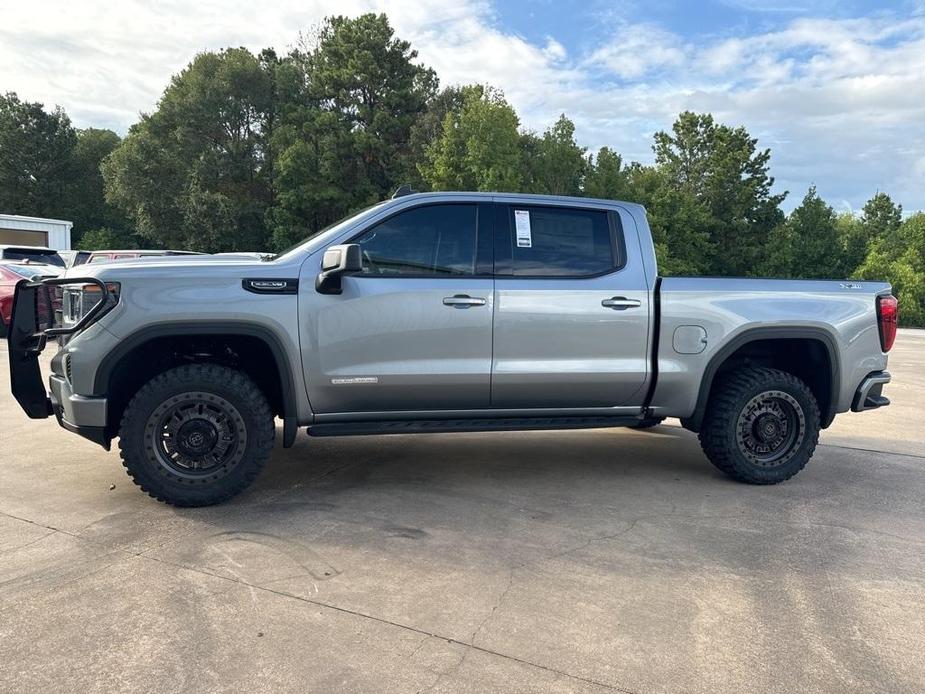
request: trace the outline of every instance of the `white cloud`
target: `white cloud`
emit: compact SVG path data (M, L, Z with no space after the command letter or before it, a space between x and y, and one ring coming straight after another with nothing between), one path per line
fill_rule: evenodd
M688 49L684 46L680 37L655 26L643 24L632 25L621 24L607 43L593 51L585 63L592 67L602 67L618 77L626 79L639 79L668 68L676 68L684 63Z
M711 111L723 122L744 125L773 151L772 170L781 187L792 190L790 205L797 203L811 181L818 181L820 191L857 209L877 189L890 192L908 209L925 208L925 46L925 16L913 13L903 17L880 14L866 19L832 20L799 18L765 33L686 40L654 24L630 24L603 14L591 35L606 35L606 40L587 48L561 45L560 37L550 36L536 44L501 27L488 0L337 0L282 0L270 6L241 0L170 1L153 4L137 0L116 3L51 1L27 3L0 0L0 90L18 92L22 98L63 105L79 126L94 125L124 132L141 111L152 110L172 74L183 68L197 51L240 45L256 50L269 45L284 51L327 14L357 14L364 11L387 12L397 32L419 51L421 61L435 68L444 84L482 82L502 88L528 128L542 131L563 111L576 121L578 139L593 149L608 144L628 157L651 162L651 134L669 126L680 110Z
M542 50L545 57L552 61L557 62L564 60L567 56L567 51L563 45L550 36L546 36L546 47Z

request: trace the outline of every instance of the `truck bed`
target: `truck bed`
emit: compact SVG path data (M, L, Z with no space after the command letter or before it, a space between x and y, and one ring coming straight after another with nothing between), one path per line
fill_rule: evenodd
M890 285L880 281L667 277L659 280L656 292L657 356L652 365L657 379L650 405L654 416L677 416L681 413L697 413L703 390L711 382L710 365L721 362L746 345L769 339L792 339L795 350L799 341L812 340L828 353L835 385L828 411L822 415L826 425L836 413L850 410L857 387L868 374L885 368L887 359L881 348L876 313L876 297L890 293ZM752 350L757 352L760 345L752 344Z

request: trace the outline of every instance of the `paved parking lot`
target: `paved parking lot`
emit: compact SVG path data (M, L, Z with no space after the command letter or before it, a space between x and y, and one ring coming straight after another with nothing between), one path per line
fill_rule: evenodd
M268 469L249 492L221 508L178 510L156 503L133 487L117 457L60 429L51 421L29 422L9 397L5 350L0 369L0 690L7 692L219 691L380 692L915 692L925 684L925 368L925 332L901 331L890 362L892 408L862 415L844 415L823 435L814 460L795 480L773 488L750 487L727 481L704 460L694 436L671 424L647 433L624 430L301 439L292 450L276 450Z

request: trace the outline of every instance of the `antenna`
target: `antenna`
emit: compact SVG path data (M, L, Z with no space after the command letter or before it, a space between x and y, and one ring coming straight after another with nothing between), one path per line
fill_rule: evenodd
M397 189L391 197L394 199L415 193L416 191L413 190L409 184L403 184Z

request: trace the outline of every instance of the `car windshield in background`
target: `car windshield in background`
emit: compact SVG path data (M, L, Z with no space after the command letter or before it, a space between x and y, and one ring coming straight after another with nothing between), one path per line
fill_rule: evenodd
M46 254L8 248L3 251L3 258L9 260L28 260L63 268L66 267L64 260L56 253Z

